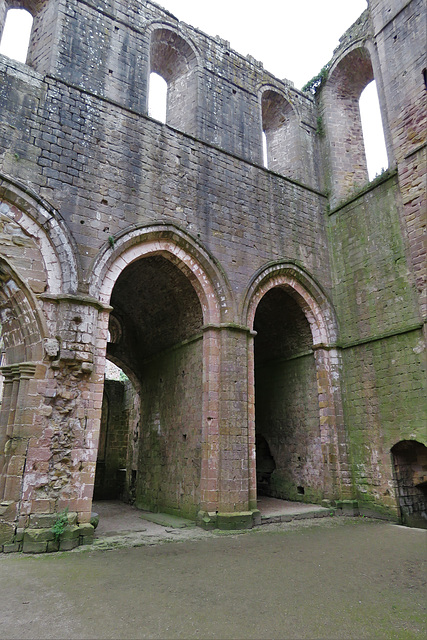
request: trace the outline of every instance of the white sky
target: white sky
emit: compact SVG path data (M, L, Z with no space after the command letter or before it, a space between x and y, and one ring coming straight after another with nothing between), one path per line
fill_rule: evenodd
M230 46L243 55L250 53L254 58L263 62L265 68L278 78L291 80L298 89L317 74L325 63L329 61L341 35L359 16L367 6L366 0L216 0L212 2L205 0L162 0L159 4L181 20L213 36L217 35L230 42ZM382 129L379 112L375 107L375 101L366 97L368 118L371 122L370 132L364 122L364 130L370 178L387 165L385 150L379 151L381 144L378 140L377 132ZM10 43L2 39L0 52L25 62L25 54L19 51L19 44L25 39L23 26L11 29ZM371 138L373 151L369 151L369 142ZM370 86L366 93L374 93ZM15 13L26 14L21 11Z

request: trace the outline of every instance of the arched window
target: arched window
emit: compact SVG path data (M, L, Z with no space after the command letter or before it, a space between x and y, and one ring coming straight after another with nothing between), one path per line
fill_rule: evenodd
M194 135L197 133L196 126L197 91L197 60L195 52L186 40L172 30L166 29L156 29L153 33L151 39L150 62L149 112L151 116L151 105L155 98L151 95L159 81L154 79L155 74L160 76L166 84L167 99L163 99L163 106L166 101L166 123L173 127ZM153 113L154 118L164 120Z
M326 136L330 166L329 174L332 206L348 197L356 190L364 186L369 180L359 101L362 93L374 79L374 74L369 51L363 47L356 47L339 60L332 67L328 78L322 90L321 96L322 112L321 117ZM370 106L369 113L371 119L372 111Z
M33 22L33 17L29 12L23 9L8 9L0 42L0 53L20 62L26 62L29 47L31 31Z
M284 96L273 90L267 89L263 92L261 100L264 158L264 165L271 170L293 178L298 178L300 165L298 140L299 132L294 110Z
M167 109L167 96L168 86L166 81L158 74L153 72L150 74L149 85L149 92L148 115L153 118L163 123L166 123Z
M388 167L388 161L384 135L377 90L375 80L366 86L360 97L359 104L366 158L369 178L371 180Z

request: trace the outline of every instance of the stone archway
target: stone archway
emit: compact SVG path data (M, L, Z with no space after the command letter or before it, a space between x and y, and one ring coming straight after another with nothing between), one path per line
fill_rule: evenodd
M175 229L168 235L164 225L159 232L147 228L130 232L117 240L114 252L104 252L94 265L91 292L113 308L110 319L107 313L100 314L97 372L103 371L105 350L115 362L125 365L137 379L141 400L141 416L137 458L138 469L128 468L127 477L137 470L136 505L154 510L161 508L195 518L199 509L210 510L217 508L219 491L218 486L219 463L218 410L219 365L218 328L228 298L219 294L218 289L225 290L226 286L218 271L213 285L212 274L218 268L187 236L184 247L182 233ZM113 334L120 337L118 341L107 346L108 326ZM96 282L102 282L97 291Z
M25 469L37 408L35 400L37 396L37 384L36 371L39 378L44 378L44 371L40 362L43 357L43 341L47 334L45 323L37 308L37 304L32 293L20 279L6 260L0 259L0 327L3 341L4 361L1 370L3 381L0 416L0 498L7 507L6 513L2 513L2 518L8 522L2 528L9 527L11 535L14 531L13 523L19 515L23 492L23 484Z
M342 422L341 399L338 381L339 369L338 355L335 347L336 325L331 305L315 281L296 265L276 263L261 271L253 280L246 297L244 311L247 324L254 332L254 344L249 351L249 396L253 402L250 406L249 445L252 463L251 473L252 501L256 493L256 459L255 450L256 434L266 440L275 465L267 490L276 497L317 502L325 498L335 498L350 495L349 481L340 474L341 465L346 464L346 444Z

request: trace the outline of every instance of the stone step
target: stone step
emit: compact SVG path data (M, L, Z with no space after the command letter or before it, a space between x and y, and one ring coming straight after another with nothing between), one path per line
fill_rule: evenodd
M140 517L144 520L166 527L177 528L187 528L196 526L195 522L187 519L172 515L163 513L157 513L142 511Z
M307 509L303 511L296 510L288 511L285 513L267 514L265 515L261 514L261 525L274 523L289 522L293 520L297 520L318 518L329 517L335 514L335 509L319 507L320 508Z

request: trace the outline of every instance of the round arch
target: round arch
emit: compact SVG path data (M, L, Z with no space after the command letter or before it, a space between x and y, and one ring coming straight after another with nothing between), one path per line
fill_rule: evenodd
M306 487L304 499L296 493L304 493L303 486L297 486L298 470L295 466L293 494L290 498L317 501L324 497L336 497L351 494L351 487L347 479L341 475L340 469L347 461L346 442L342 419L342 407L340 390L337 381L339 377L339 358L335 345L337 338L337 324L331 303L317 282L299 266L288 262L274 262L257 271L248 287L241 311L242 323L246 324L255 337L254 327L255 315L259 304L266 294L280 288L296 303L308 323L312 341L311 351L294 355L298 358L307 357L312 359L303 373L310 378L310 432L302 428L304 441L316 443L310 452L311 443L307 445L306 469L315 467L317 476L315 488ZM250 481L250 502L256 505L257 479L255 405L255 360L254 339L248 350L249 437ZM267 389L267 395L262 391L261 407L263 412L270 406L268 374L262 373L261 388ZM263 424L273 424L282 409L277 408L270 417L270 412L261 415ZM274 392L275 403L282 396L279 387ZM305 421L299 422L298 412L295 408L290 412L295 414L297 423L303 425ZM282 437L278 432L274 437L279 444ZM303 393L304 385L301 381L299 394ZM289 362L296 362L292 354ZM304 453L298 453L304 462ZM277 492L275 497L285 497ZM262 382L266 374L267 383ZM301 476L307 471L301 471Z
M138 259L154 255L161 255L176 265L189 279L195 289L202 307L204 324L215 324L228 321L235 315L235 305L231 289L221 268L193 238L176 226L160 224L125 231L115 238L114 247L106 246L97 256L90 271L89 294L108 306L115 281L125 267Z
M21 226L23 230L36 240L39 246L45 266L49 294L68 294L76 292L78 284L79 267L75 245L60 214L51 205L41 198L28 187L20 184L0 173L0 213L6 216Z
M150 35L150 41L151 51L150 62L151 70L161 75L162 69L168 77L164 78L169 82L177 75L181 75L190 68L201 67L200 53L199 49L190 37L180 29L168 22L161 22L155 21L147 25L147 30ZM177 55L173 58L180 63L177 68L163 68L162 59L162 50L166 48L168 44L173 45L177 51Z
M256 309L261 298L271 289L275 287L284 287L290 295L295 298L303 310L310 325L314 347L329 346L335 343L337 339L337 324L331 304L317 282L300 267L292 263L275 262L259 270L252 280L247 290L242 309L242 322L252 329L254 321Z

